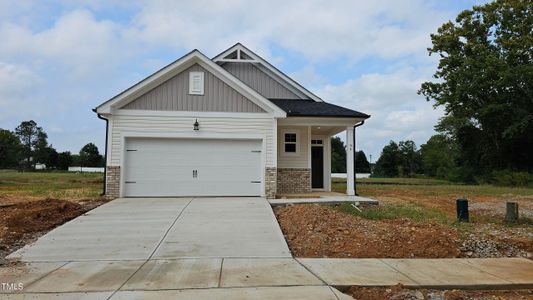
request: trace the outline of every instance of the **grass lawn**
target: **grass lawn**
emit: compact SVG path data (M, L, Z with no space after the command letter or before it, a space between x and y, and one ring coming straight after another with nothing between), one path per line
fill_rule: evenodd
M460 197L463 196L499 196L503 197L524 196L533 196L533 187L507 187L488 185L469 185L452 183L444 180L419 178L365 178L363 179L357 179L357 192L362 196L377 196L381 195L388 190L393 191L403 190L406 191L416 191L428 196L437 195L448 195ZM332 182L332 191L345 192L346 186L346 179L334 178Z
M360 196L373 198L379 200L381 205L366 209L361 212L348 205L343 205L339 209L345 212L369 219L375 220L405 218L411 219L415 221L435 221L441 223L454 224L456 219L455 200L459 198L467 198L469 202L471 221L475 223L489 223L502 225L505 212L505 201L518 201L521 220L520 225L533 226L533 187L506 187L487 185L468 185L451 183L443 180L411 178L369 178L357 180L357 191ZM344 192L346 188L346 179L334 179L332 183L332 190L339 192Z
M99 198L102 191L103 174L99 173L50 172L20 172L8 170L0 170L0 204L12 203L36 199L51 198L63 200L74 200L90 198Z

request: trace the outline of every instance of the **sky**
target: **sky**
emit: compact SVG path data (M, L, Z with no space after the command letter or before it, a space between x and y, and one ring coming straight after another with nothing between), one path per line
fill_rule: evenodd
M377 159L383 147L391 140L414 140L419 147L434 133L434 126L443 114L442 108L434 109L432 104L416 93L421 83L432 79L438 63L438 57L428 55L427 48L431 46L430 34L435 33L440 25L455 18L458 13L484 1L453 1L431 0L344 1L318 0L289 1L283 0L258 1L242 0L208 1L125 1L103 0L88 1L0 0L0 128L12 130L22 121L32 119L48 133L49 143L59 151L78 152L86 143L94 142L103 153L105 142L105 123L91 111L95 107L193 49L198 49L211 58L239 41L328 102L350 108L372 115L357 131L357 148Z

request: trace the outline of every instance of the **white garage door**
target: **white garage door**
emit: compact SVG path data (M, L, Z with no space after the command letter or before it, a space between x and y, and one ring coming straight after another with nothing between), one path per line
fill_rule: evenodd
M131 138L126 141L124 190L125 196L137 197L142 196L261 196L261 156L262 140L191 139L147 139Z

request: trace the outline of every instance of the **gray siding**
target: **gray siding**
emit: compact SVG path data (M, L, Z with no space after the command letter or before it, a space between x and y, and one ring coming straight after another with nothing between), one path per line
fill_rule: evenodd
M199 65L196 64L163 83L157 87L122 107L122 109L152 110L165 111L205 111L228 112L254 112L261 113L266 111L239 93L224 82L209 72ZM199 71L204 72L204 95L189 95L189 71Z
M251 63L238 63L230 62L222 65L222 67L263 96L267 98L286 99L301 99L299 97L277 81L273 79Z

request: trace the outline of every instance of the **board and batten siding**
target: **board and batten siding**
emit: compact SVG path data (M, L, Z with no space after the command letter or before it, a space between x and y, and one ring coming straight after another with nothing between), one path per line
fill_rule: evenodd
M228 63L224 63L222 67L266 98L275 99L301 99L301 98L258 68L251 63L243 63L245 62L235 63L232 62Z
M175 76L131 102L122 107L122 109L145 110L168 111L202 111L262 113L266 111L251 101L231 87L223 81L199 65L196 64ZM204 72L204 95L189 95L189 72Z
M183 117L159 116L138 116L114 115L112 121L110 159L110 164L116 166L122 166L121 159L123 149L123 136L128 133L134 132L138 135L142 135L146 133L145 137L150 137L155 132L159 134L179 135L180 132L192 133L192 128L195 118ZM201 132L207 134L214 135L218 134L227 136L233 134L245 134L265 136L266 145L265 146L266 151L265 158L267 167L273 166L274 162L273 157L273 124L274 120L270 118L220 118L208 117L210 118L198 118Z
M309 168L309 141L308 126L287 126L281 127L281 125L278 129L278 159L277 164L278 168ZM299 151L297 154L291 153L284 153L284 133L290 133L293 132L297 133L297 140Z

